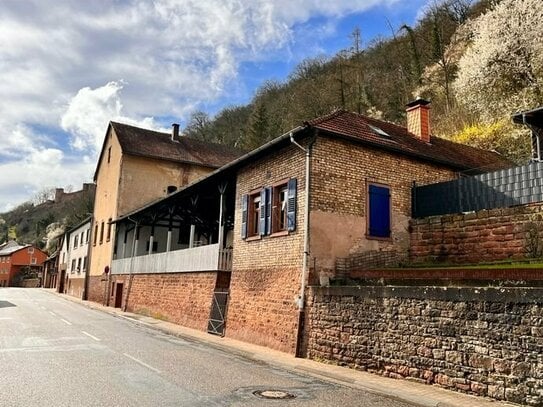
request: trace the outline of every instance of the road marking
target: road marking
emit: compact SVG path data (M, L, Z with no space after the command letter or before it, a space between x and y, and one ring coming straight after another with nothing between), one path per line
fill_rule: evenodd
M57 316L54 312L50 311L49 312L50 314L54 316Z
M157 369L151 366L136 358L126 353L123 353L123 355L131 359L141 365L157 373L159 373L161 372Z
M95 340L96 341L101 341L100 339L85 331L81 331L83 334Z
M10 317L0 317L0 320L11 320L14 318Z
M40 308L44 310L46 310L46 307L42 306Z
M61 320L62 321L68 325L72 325L72 323L62 318L60 318Z

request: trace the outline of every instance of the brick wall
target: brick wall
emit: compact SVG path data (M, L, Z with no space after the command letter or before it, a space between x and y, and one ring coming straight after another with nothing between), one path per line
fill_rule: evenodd
M236 205L233 244L233 265L230 288L230 296L226 326L226 336L266 346L287 352L294 353L297 332L298 316L295 300L299 292L303 247L304 198L305 168L305 154L295 146L290 145L285 148L253 163L245 167L238 173L236 189ZM241 196L255 189L268 186L287 178L297 178L297 198L296 229L287 235L273 237L266 236L256 240L242 240L241 235Z
M423 383L434 384L453 390L531 405L543 405L543 379L541 367L541 356L543 352L543 288L368 287L312 288L309 298L307 325L307 353L310 358L328 361L394 378L405 378Z
M333 270L336 258L340 258L361 253L394 250L407 254L409 243L408 225L411 214L411 188L414 180L421 185L455 178L455 173L449 169L388 152L334 138L319 137L313 148L311 198L311 254L316 260L316 265L325 270ZM366 239L366 223L367 185L368 181L390 186L392 211L391 218L391 239Z
M200 330L206 330L211 308L212 298L217 276L217 272L201 272L197 273L140 274L133 275L132 286L129 294L127 311L148 315L188 327ZM112 289L111 284L123 283L123 305L126 300L128 285L128 275L114 275L111 279L109 290L109 306L115 306L115 288Z
M430 263L435 262L458 263L475 263L514 259L517 260L543 256L543 203L522 206L479 211L474 213L428 217L411 221L411 235L410 260L414 263Z
M88 300L91 301L102 304L104 300L104 291L106 284L106 280L103 279L106 277L98 276L89 276L89 285Z
M232 276L226 328L226 336L294 354L296 346L298 321L298 310L295 304L295 300L298 294L300 285L300 269L295 267L285 268L275 267L270 267L263 269L255 269L233 272Z

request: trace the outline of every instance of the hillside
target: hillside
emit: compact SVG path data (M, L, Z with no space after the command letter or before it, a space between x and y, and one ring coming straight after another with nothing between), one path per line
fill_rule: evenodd
M529 144L525 130L511 125L510 113L534 105L508 103L499 115L489 116L480 111L457 84L462 58L470 47L477 45L478 20L487 13L496 13L501 3L510 8L509 13L521 13L513 0L495 1L448 0L431 5L415 26L391 27L391 37L378 39L368 44L363 43L363 28L353 27L351 47L332 56L320 56L301 62L284 83L271 80L262 85L249 104L242 106L229 106L213 117L202 111L194 112L184 132L188 136L252 149L312 118L329 113L337 107L401 124L405 124L405 104L416 96L432 99L432 124L433 134L487 149L493 149L518 162L524 161L529 155ZM541 9L541 3L533 2L536 8ZM505 72L503 81L507 81L510 76ZM527 19L525 25L533 24ZM536 99L530 103L543 102ZM481 66L479 70L484 72L485 67Z
M0 243L10 239L15 239L21 244L33 244L42 249L54 250L54 247L46 247L49 241L64 230L73 226L90 215L93 209L94 189L94 184L84 184L84 189L66 194L62 189L57 189L55 195L35 197L34 202L26 202L6 213L0 214Z

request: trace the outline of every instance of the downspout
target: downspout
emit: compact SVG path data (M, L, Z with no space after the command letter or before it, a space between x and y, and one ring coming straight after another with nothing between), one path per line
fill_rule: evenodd
M132 251L130 260L129 265L129 269L128 280L127 291L124 304L122 310L126 312L132 283L133 271L133 260L135 256L136 250L136 236L138 232L139 223L128 216L127 219L134 223L134 229L132 245Z
M312 147L316 139L311 139L306 148L305 148L295 141L292 131L290 134L290 142L306 153L305 154L305 197L304 201L305 211L303 231L303 246L302 269L300 287L300 292L297 300L298 310L298 325L297 340L295 354L296 357L302 357L302 348L304 328L305 312L305 297L306 283L308 272L309 254L309 234L310 196L310 167Z
M90 282L90 268L92 253L91 245L94 237L93 235L94 221L94 214L91 215L90 224L89 239L87 243L87 267L85 271L84 285L84 289L83 293L82 300L87 301L88 299L88 294ZM60 257L60 252L59 255Z

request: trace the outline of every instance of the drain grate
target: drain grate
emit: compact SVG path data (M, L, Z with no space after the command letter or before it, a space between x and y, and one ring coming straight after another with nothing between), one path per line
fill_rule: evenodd
M294 394L286 392L287 391L277 390L257 390L253 392L254 395L261 398L275 400L279 400L292 399L296 397Z

